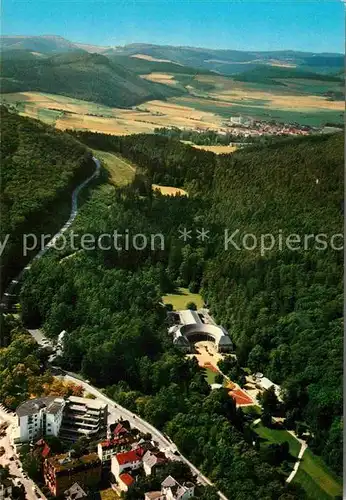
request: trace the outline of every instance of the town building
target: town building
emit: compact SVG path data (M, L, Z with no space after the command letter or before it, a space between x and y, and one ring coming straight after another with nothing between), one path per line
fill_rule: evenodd
M60 435L61 439L67 441L74 442L82 436L85 436L94 439L103 435L106 435L107 425L108 405L99 400L84 398L73 396L71 396L66 399L66 403L61 424Z
M135 481L133 477L128 473L121 473L118 480L119 489L122 491L127 492L134 482Z
M200 340L210 340L214 342L218 352L228 352L232 350L233 346L232 342L227 332L224 327L216 325L207 312L203 309L197 311L191 310L183 310L176 312L169 312L168 317L174 324L170 327L168 331L173 337L173 344L177 347L185 352L191 352L191 347L190 342L194 342Z
M142 462L144 451L141 447L137 447L137 448L126 452L122 452L117 454L112 457L111 462L111 471L115 478L118 483L119 477L121 473L136 470L142 467Z
M72 452L54 456L45 460L43 470L44 480L52 495L57 496L61 495L77 482L82 489L86 487L94 487L100 482L102 469L101 462L97 454L95 453L78 457L73 456Z
M182 485L171 476L167 476L167 477L161 484L161 491L154 491L145 493L144 500L186 500L194 496L195 489L195 485L190 482L184 482Z
M68 500L77 500L83 498L87 498L88 496L87 494L76 481L69 489L64 492L65 499Z
M61 424L63 416L63 411L66 403L64 399L53 396L48 396L29 400L28 400L17 407L16 412L18 419L19 435L16 439L23 443L36 440L39 437L44 435L51 436L58 436L60 431Z
M152 451L148 450L144 455L143 458L143 465L144 471L147 476L151 475L157 468L161 466L167 464L168 460L165 454L159 450Z
M59 436L61 439L72 442L76 441L80 436L86 436L95 438L100 436L105 435L107 423L107 404L98 400L94 400L72 396L65 398L61 398L53 396L44 397L28 400L20 405L16 408L16 412L18 419L18 432L14 435L13 441L16 446L26 442L33 442L38 438L44 436Z
M99 443L98 442L97 451L98 455L102 463L110 462L112 457L116 454L120 452L128 450L135 441L135 440L130 434L126 434L116 438L112 439L108 439Z
M258 372L258 373L254 374L253 376L253 380L254 380L257 387L262 390L262 391L267 390L273 387L278 400L282 402L281 390L280 386L274 383L269 379L268 378L263 376L263 374Z
M0 500L9 500L13 498L12 494L13 488L13 484L10 478L5 478L0 481Z

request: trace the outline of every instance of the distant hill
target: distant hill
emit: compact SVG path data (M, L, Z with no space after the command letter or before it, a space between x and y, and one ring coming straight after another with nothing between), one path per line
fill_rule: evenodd
M295 68L277 67L261 65L251 70L243 72L237 75L233 76L233 80L245 82L271 84L284 85L281 79L293 79L316 80L324 82L338 82L342 83L342 78L338 76L329 74L322 74Z
M152 72L156 72L180 74L196 75L199 74L211 74L212 72L206 69L200 69L175 63L163 61L163 62L142 59L137 57L130 56L108 55L108 58L112 61L138 74L148 74Z
M18 36L1 36L0 40L1 50L24 50L38 52L45 54L50 54L75 51L80 50L77 45L62 37L53 35L35 36L30 36L20 35Z
M117 107L126 107L138 104L147 100L156 99L164 99L168 97L179 95L184 91L163 85L147 81L141 78L132 71L112 61L105 56L98 54L79 52L66 52L46 58L30 58L27 51L25 58L20 59L6 58L2 59L1 70L2 77L1 82L2 92L38 91L58 94Z
M344 67L344 54L321 53L290 51L249 51L221 50L202 48L165 46L146 44L131 44L106 51L105 54L130 55L141 54L153 57L159 59L167 59L170 61L194 67L207 69L229 75L233 75L240 72L248 69L252 69L258 65L266 65L276 67L296 67L308 71L312 71L326 73L335 73Z
M244 71L253 69L259 65L264 65L276 67L289 67L302 69L319 73L336 73L344 69L344 55L335 53L324 53L304 52L288 50L274 51L249 51L212 49L195 47L162 45L136 43L123 46L109 47L84 44L69 41L59 36L47 35L45 36L6 36L0 37L0 43L2 51L13 50L26 50L51 55L56 53L81 51L92 53L98 53L109 56L129 56L140 55L190 67L209 70L228 75L233 75Z

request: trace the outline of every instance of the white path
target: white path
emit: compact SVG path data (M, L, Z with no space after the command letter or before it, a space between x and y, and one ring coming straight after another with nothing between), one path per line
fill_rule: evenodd
M295 476L297 472L302 458L304 453L308 446L306 443L307 442L302 441L297 438L301 443L301 448L297 458L297 460L291 473L287 479L286 480L287 483L290 483L293 479Z

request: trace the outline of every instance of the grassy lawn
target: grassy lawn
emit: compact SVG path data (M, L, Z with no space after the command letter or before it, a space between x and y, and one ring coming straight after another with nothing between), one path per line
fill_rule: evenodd
M100 496L101 500L113 500L120 499L120 497L112 488L108 488L108 489L100 491Z
M110 174L110 182L115 185L120 186L127 184L133 179L135 171L133 167L129 163L118 156L114 154L98 150L94 150L95 156L101 160L104 167Z
M304 488L311 500L329 500L338 495L342 496L342 486L340 480L330 471L321 458L313 454L308 448L304 454L297 473L293 481L293 482L298 483Z
M203 368L206 381L210 384L210 385L215 383L215 378L218 374L208 368Z
M179 288L176 293L163 296L162 300L164 304L172 304L174 309L177 310L186 309L186 305L190 302L196 303L197 308L201 308L204 302L200 294L190 293L188 289L184 288Z
M272 429L265 427L260 423L253 427L255 431L262 439L266 441L266 445L274 443L282 443L286 440L289 444L289 449L290 453L293 457L297 457L299 453L301 446L299 442L290 434L286 430L282 429L283 430L277 429Z

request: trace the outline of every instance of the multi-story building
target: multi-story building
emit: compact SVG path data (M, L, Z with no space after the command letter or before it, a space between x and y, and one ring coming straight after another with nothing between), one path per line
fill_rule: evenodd
M45 460L43 469L45 482L51 493L55 496L61 495L73 485L77 482L82 489L86 487L94 487L100 482L102 469L101 462L97 454L95 453L75 458L71 452L67 454L57 455Z
M40 436L47 435L58 436L60 430L65 404L65 399L53 396L49 396L45 397L39 398L29 400L23 403L15 410L18 417L19 436L16 438L21 442L33 441Z
M58 398L54 396L48 396L29 400L21 404L16 411L18 418L18 425L19 431L16 436L14 444L18 444L33 441L42 436L48 435L58 436L65 440L74 442L81 436L87 436L91 438L96 438L105 435L107 423L107 404L98 400L94 400L72 396L65 398Z
M108 408L107 404L95 399L95 400L73 396L69 396L66 400L60 431L60 437L66 441L76 441L79 437L84 436L94 439L106 434L107 426L107 422Z

